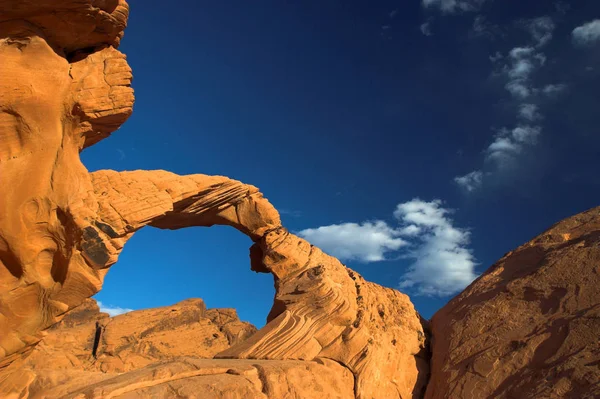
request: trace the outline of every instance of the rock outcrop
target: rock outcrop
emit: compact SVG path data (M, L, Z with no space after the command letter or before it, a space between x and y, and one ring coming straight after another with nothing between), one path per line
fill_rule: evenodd
M314 362L291 360L223 360L188 358L182 358L175 361L160 363L94 383L90 381L85 388L72 392L66 391L64 385L52 384L52 388L46 391L47 397L86 399L206 398L258 399L279 398L309 398L344 399L353 397L353 377L351 372L334 361L325 359ZM43 398L39 396L31 399Z
M431 399L446 398L600 398L600 208L596 208L562 221L528 243L507 254L462 293L435 314L432 320L432 374L426 397Z
M101 381L154 364L177 360L181 357L191 357L199 359L209 359L232 345L243 341L256 332L256 328L250 324L239 320L234 309L207 309L203 301L199 299L190 299L171 306L153 309L134 311L111 318L107 313L101 313L94 299L86 299L83 304L70 311L61 321L47 330L47 335L32 351L29 355L12 363L2 373L14 376L3 384L21 384L24 379L28 381L27 397L42 397L54 388L55 378L60 378L60 392L67 393L87 386L91 383L84 378L87 374L94 381Z
M432 318L433 339L430 382L428 323L420 318L406 294L365 281L360 275L283 227L278 212L256 187L221 176L192 175L180 176L166 171L88 172L80 160L79 151L109 136L131 115L133 105L132 74L124 55L117 50L127 21L128 7L124 0L0 0L0 186L5 188L0 194L0 397L5 398L316 398L453 398L600 397L600 291L600 207L561 222L536 239L508 254ZM273 275L276 293L266 326L259 331L240 321L232 309L207 310L201 300L190 300L168 307L134 312L112 318L100 312L91 297L102 288L104 277L134 233L147 226L163 229L227 224L251 238L250 266L254 271Z
M279 214L257 188L225 177L200 175L180 176L165 171L103 172L88 173L78 157L81 150L109 136L131 115L133 103L132 75L124 55L117 50L127 20L128 6L123 0L90 0L32 1L0 0L0 76L12 76L0 81L0 184L5 188L0 203L0 397L72 397L80 392L83 397L172 397L172 392L212 392L210 397L284 397L288 394L298 397L418 397L423 390L427 373L425 326L406 295L366 282L356 273L288 231L281 224ZM254 271L273 274L277 293L266 327L250 337L250 327L240 324L230 312L205 311L198 303L180 303L181 318L175 318L163 309L121 316L110 321L100 314L73 324L89 303L77 308L102 287L103 279L133 233L146 226L168 229L217 224L232 226L255 241L251 249L251 266ZM214 345L193 347L187 336L203 337L203 332L192 329L185 323L202 315L220 328ZM56 371L39 374L45 361L74 366L67 374ZM172 349L163 343L163 328L172 329L180 339ZM56 340L55 329L70 331L80 345ZM90 328L94 326L93 366L80 357L89 355ZM53 347L62 348L55 362L48 355ZM198 359L215 355L220 359Z

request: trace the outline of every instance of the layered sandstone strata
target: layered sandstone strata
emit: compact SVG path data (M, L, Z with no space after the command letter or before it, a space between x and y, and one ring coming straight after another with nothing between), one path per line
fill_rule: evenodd
M12 78L0 80L0 176L3 189L0 204L0 396L26 397L35 392L72 395L80 387L76 381L95 384L90 394L111 397L142 389L168 382L194 376L196 385L213 384L212 376L228 364L225 376L213 377L226 382L235 374L234 384L250 384L262 395L274 397L287 389L302 397L314 397L310 387L300 391L298 378L314 380L314 387L341 386L332 397L347 397L347 391L357 398L412 396L423 391L427 369L424 325L406 295L368 282L338 261L290 233L281 224L279 214L257 188L225 177L200 175L180 176L165 171L99 172L88 173L78 157L81 150L109 136L133 111L132 74L124 55L117 50L127 20L128 6L123 0L0 1L0 76ZM104 277L134 233L145 226L169 229L217 224L232 226L256 242L251 251L251 267L258 272L273 274L277 293L267 326L247 340L246 328L231 323L222 333L221 360L196 360L202 356L213 356L215 351L181 341L173 349L163 345L159 329L146 336L121 321L140 316L146 322L161 325L161 315L126 315L98 327L103 332L94 350L94 369L68 350L58 364L71 360L77 371L68 378L40 373L45 358L41 349L61 346L49 329L101 289ZM176 333L182 337L203 333L189 330L183 323ZM142 346L116 344L124 337ZM260 359L260 367L248 366L250 359ZM105 378L115 372L124 372L115 380ZM28 361L37 365L22 373ZM143 351L145 347L153 348L151 355ZM171 360L184 354L187 360Z

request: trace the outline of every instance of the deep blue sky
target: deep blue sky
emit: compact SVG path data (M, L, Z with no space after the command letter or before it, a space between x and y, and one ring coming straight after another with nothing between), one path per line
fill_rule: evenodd
M397 205L418 197L424 201L441 200L445 208L454 210L450 216L455 227L471 231L469 248L476 260L479 274L505 253L533 237L562 218L600 204L599 135L600 40L577 44L571 31L600 17L600 3L575 1L557 8L552 2L504 2L487 0L479 10L443 10L435 4L425 8L420 1L294 1L267 0L260 2L234 1L225 2L181 1L171 9L132 1L129 25L121 47L134 71L135 113L123 127L107 139L82 153L83 163L91 170L165 169L180 174L200 173L225 175L257 186L282 213L284 224L293 231L351 222L359 223L377 219L395 227L393 213ZM209 307L236 307L242 318L262 326L274 294L272 277L249 271L248 249L250 240L231 228L216 227L167 231L145 228L134 236L108 274L102 291L96 296L103 304L136 309L168 305L190 297L202 297ZM517 108L523 103L534 103L543 118L534 122L543 131L503 168L487 160L487 149L498 136L494 129L516 127ZM516 100L506 89L510 49L530 46L546 60L527 76L527 84L541 92L548 84L563 85L559 94ZM390 252L384 262L345 262L372 281L395 288L412 262ZM537 48L530 28L532 19L546 16L552 21L551 40ZM412 294L411 298L424 317L429 317L450 298ZM455 183L454 178L478 170L485 174L481 186L470 192ZM485 29L474 29L474 21L479 15ZM504 57L494 63L488 58L499 52Z

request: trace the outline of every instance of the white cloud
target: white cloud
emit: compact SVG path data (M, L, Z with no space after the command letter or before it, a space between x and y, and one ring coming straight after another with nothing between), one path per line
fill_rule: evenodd
M541 132L541 127L537 126L523 125L519 125L512 130L512 137L516 142L528 144L535 144L537 141L537 139Z
M473 31L478 34L483 34L487 29L487 24L485 16L481 15L477 15L474 20L472 28Z
M487 0L422 0L422 3L425 8L437 8L443 13L451 14L452 13L478 11L481 7Z
M540 17L523 21L524 26L528 30L536 44L537 47L540 47L548 43L552 38L552 34L555 28L555 24L551 18L547 16Z
M501 52L497 51L494 55L489 56L490 61L493 63L497 62L498 61L503 59L503 56Z
M125 308L110 306L105 306L101 301L97 301L97 303L99 307L101 312L107 313L112 317L133 311L133 309Z
M519 117L527 121L532 122L541 119L542 116L539 112L539 107L535 104L527 103L523 103L525 104L520 104L519 109Z
M506 128L500 129L494 140L486 150L486 160L493 162L500 169L505 169L514 166L517 155L521 153L526 146L530 146L536 143L538 138L541 133L541 127L528 125L519 125L511 130Z
M525 82L519 81L509 81L505 86L506 90L510 92L512 96L517 98L524 99L530 96L531 92L531 88Z
M550 97L556 96L557 95L563 92L567 89L567 85L562 83L560 84L549 84L543 87L542 92L546 95Z
M480 188L482 184L483 180L483 172L478 170L469 173L463 176L459 176L454 178L455 183L457 184L468 192L472 192Z
M400 229L399 231L400 235L405 236L412 237L416 236L422 232L421 228L416 225L412 224L407 226Z
M508 159L521 152L521 146L517 143L513 141L510 137L496 137L496 139L488 146L487 151L488 155L486 156L491 160L495 160L500 162L504 162Z
M535 49L531 47L516 47L512 49L511 49L509 53L510 57L517 60L532 55L535 51Z
M501 28L497 25L490 22L482 15L477 15L474 19L470 34L473 37L481 37L489 39L493 39L503 34Z
M516 47L509 52L510 64L505 67L509 77L514 80L524 80L528 79L537 66L536 59L541 65L546 61L542 54L535 53L535 49L531 47Z
M327 252L343 261L354 260L366 262L374 262L386 259L386 254L393 253L397 256L415 260L401 279L400 286L416 294L445 296L453 294L463 289L476 278L474 271L475 263L472 253L467 247L469 243L469 235L468 231L454 227L452 220L448 218L449 210L443 208L440 200L426 202L419 199L398 204L393 216L399 221L399 226L393 227L382 221L338 224L303 230L298 234Z
M538 53L534 55L534 58L539 61L539 62L541 66L545 65L546 61L547 58L546 58L545 54L541 53Z
M565 14L569 11L571 7L569 4L562 1L559 1L555 2L555 8L557 12L564 15Z
M545 63L546 59L545 55L536 51L534 47L529 46L525 47L515 47L510 51L506 62L503 66L503 71L509 79L505 86L506 90L510 92L512 96L518 99L523 100L531 96L533 89L530 83L530 78L534 71Z
M404 203L398 205L394 213L394 217L410 225L430 227L440 225L445 223L445 216L446 210L439 207L442 201L436 200L430 203L424 202L418 199L414 199L411 201Z
M536 125L544 118L539 108L540 100L540 95L553 96L565 90L566 86L561 84L542 87L533 84L539 69L545 66L547 57L540 49L551 41L556 26L552 18L545 16L536 18L517 21L518 29L525 29L531 37L522 45L513 47L504 57L502 53L498 52L488 57L493 65L493 76L503 78L504 87L510 94L513 99L512 105L518 108L518 124L510 128L501 128L495 135L492 141L484 151L485 157L484 166L480 169L463 176L454 177L454 181L468 192L472 192L483 185L483 178L487 179L497 172L504 174L516 172L520 155L537 143L542 131L541 127ZM476 17L472 28L475 32L484 30L485 24L483 17Z
M431 28L431 24L429 21L420 25L420 30L424 36L432 36L433 34Z
M386 253L390 251L396 251L408 243L401 238L400 239L401 231L392 228L382 221L376 221L374 222L365 222L361 224L351 223L337 224L310 229L301 230L298 234L331 255L343 261L356 260L364 262L373 262L385 260Z
M572 39L574 44L583 46L587 45L591 45L597 42L600 42L600 19L596 19L580 26L575 28L572 32Z
M512 67L508 70L508 74L510 78L515 79L527 79L535 68L533 63L528 59L520 59L514 61Z
M278 212L282 215L288 215L288 216L297 218L302 216L302 211L297 210L293 210L282 208L283 209L278 209Z
M447 217L449 210L442 208L440 200L425 202L419 199L414 200L399 205L394 213L395 217L403 223L407 223L422 229L422 233L418 238L419 242L414 250L410 251L409 256L415 260L403 277L399 285L400 289L409 289L420 295L448 296L460 291L473 281L477 276L474 271L476 265L475 260L471 252L467 247L469 243L469 232L465 230L454 227L452 220Z

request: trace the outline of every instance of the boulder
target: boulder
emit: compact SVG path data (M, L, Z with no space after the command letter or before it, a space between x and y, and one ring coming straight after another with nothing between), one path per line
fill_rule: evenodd
M431 381L428 386L426 398L461 398L468 399L493 398L600 398L600 234L600 206L561 221L531 241L508 253L466 289L433 316L431 324L433 338L432 343Z

